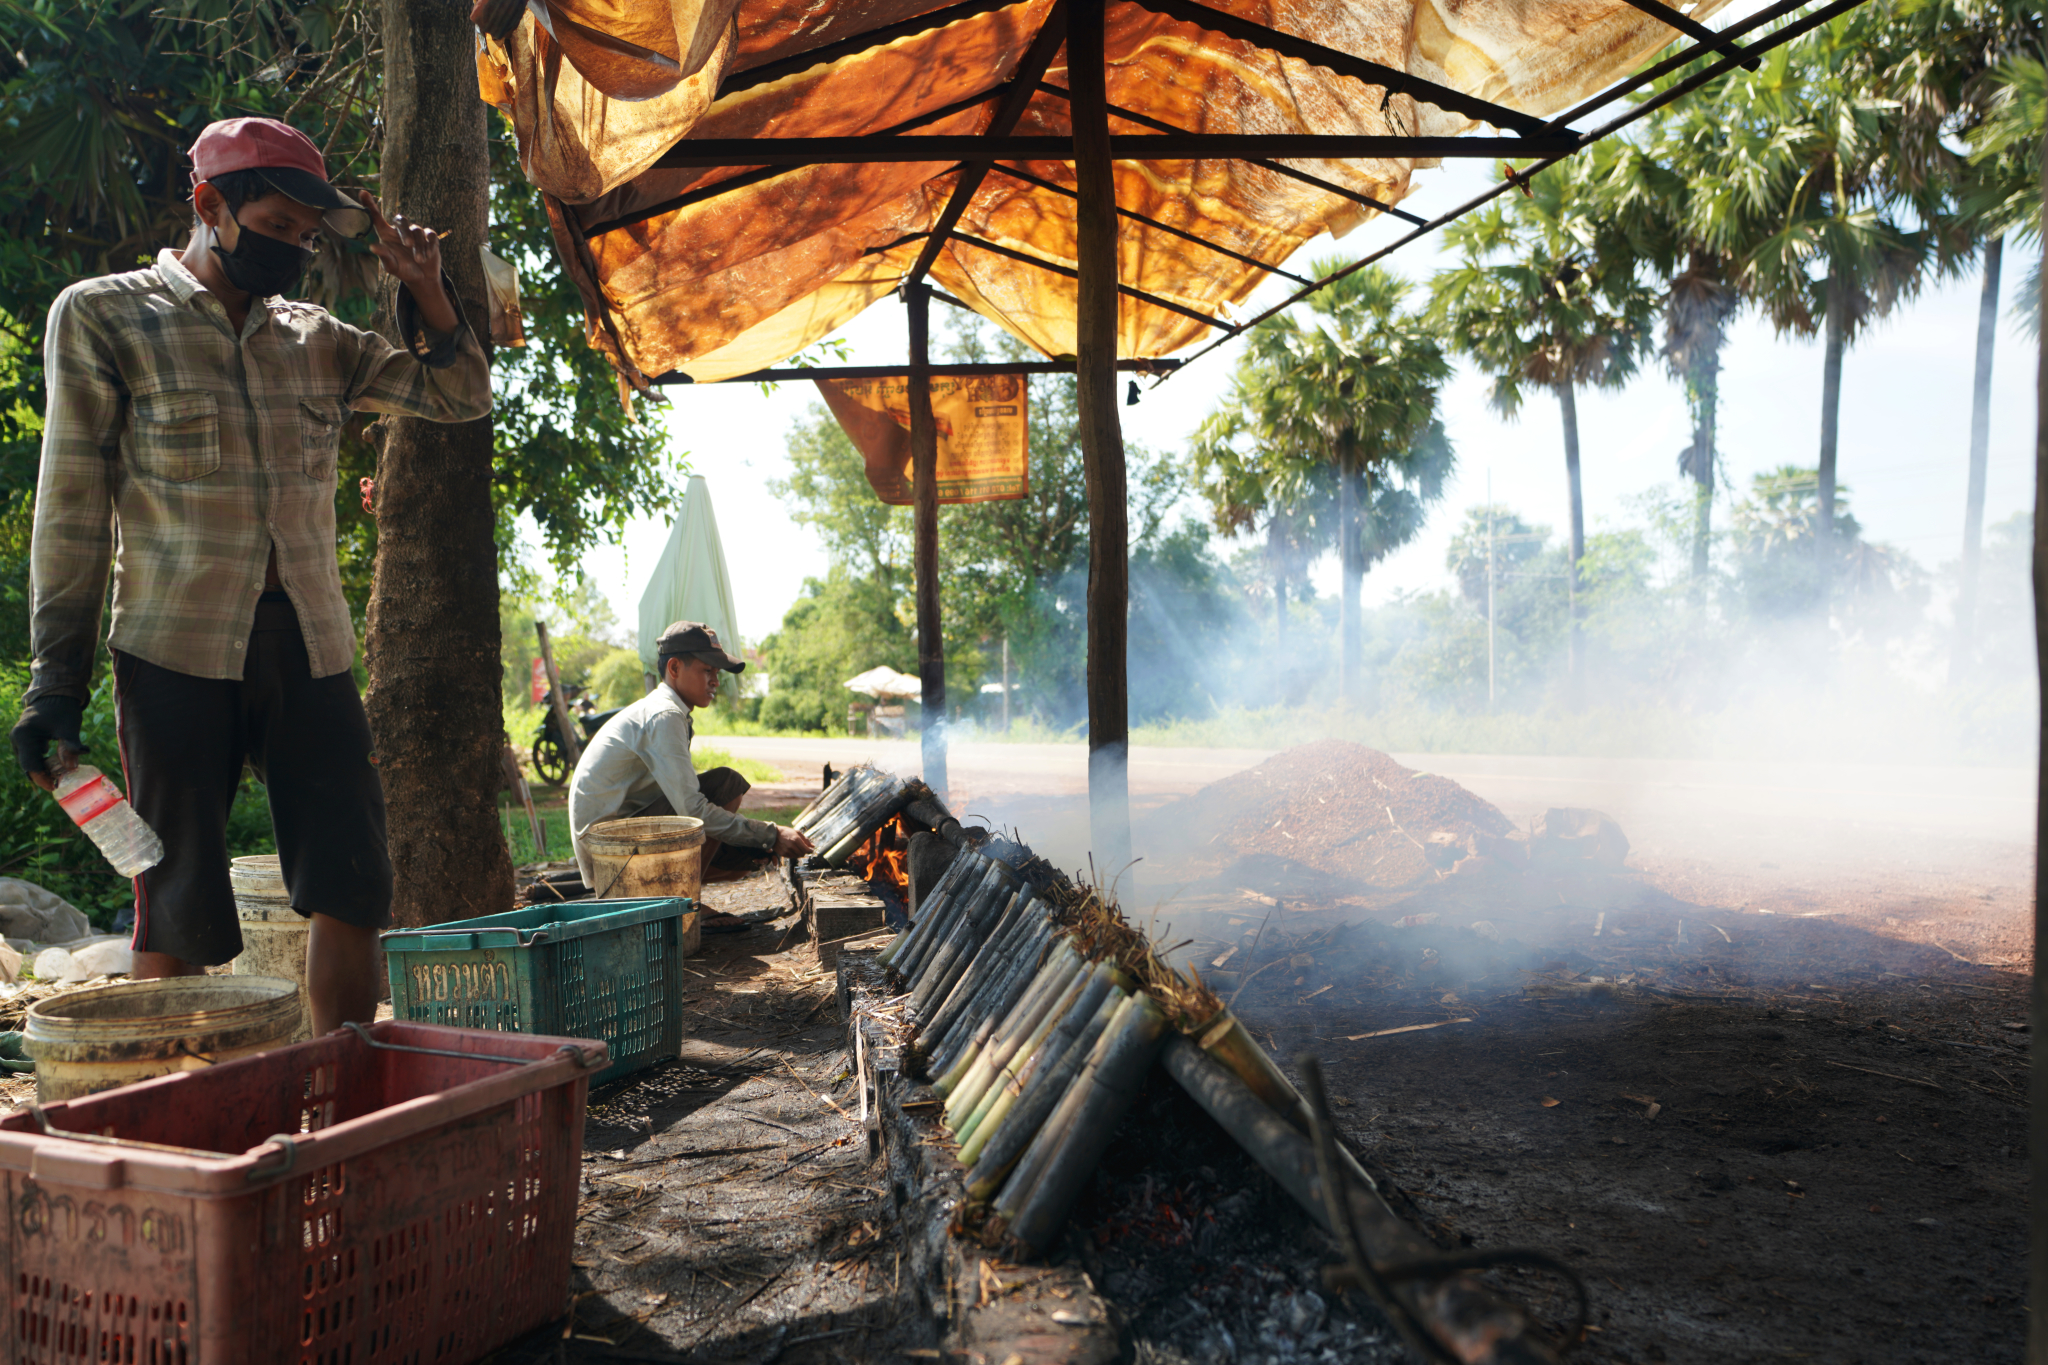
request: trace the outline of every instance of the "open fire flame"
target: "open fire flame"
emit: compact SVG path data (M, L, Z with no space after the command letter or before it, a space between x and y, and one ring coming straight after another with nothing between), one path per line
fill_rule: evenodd
M850 855L848 864L867 880L882 882L907 901L908 887L908 870L907 857L909 833L900 814L892 817Z

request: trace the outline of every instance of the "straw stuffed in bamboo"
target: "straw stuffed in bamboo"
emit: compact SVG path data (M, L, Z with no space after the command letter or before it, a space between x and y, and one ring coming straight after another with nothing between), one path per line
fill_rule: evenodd
M1127 997L1121 986L1111 986L1055 1063L1040 1069L1006 1115L998 1120L991 1114L974 1136L978 1149L967 1180L968 1197L979 1202L991 1200L1073 1087L1073 1083Z
M982 1016L972 1031L962 1033L930 1057L932 1068L939 1076L934 1088L942 1097L957 1086L986 1042L1003 1023L1037 993L1049 989L1056 975L1078 960L1078 955L1070 943L1062 939L1056 941L1046 962L1028 973L1020 997L1001 1009L991 1010Z
M933 888L922 898L910 927L891 941L880 955L882 962L891 964L923 934L928 933L935 918L943 913L956 884L961 879L974 855L960 853L951 860Z
M968 1112L995 1071L1067 989L1069 984L1086 970L1086 962L1075 953L1061 958L1056 969L1043 972L1030 990L990 1033L988 1039L973 1055L973 1060L959 1080L948 1090L947 1118L955 1120Z
M1065 1222L1076 1198L1107 1148L1119 1123L1132 1107L1165 1039L1166 1019L1157 1003L1141 992L1132 1011L1104 1045L1091 1072L1075 1083L1082 1102L1027 1199L1010 1221L1010 1235L1035 1251L1046 1250Z
M1028 1201L1071 1128L1090 1090L1087 1082L1135 1017L1142 992L1124 997L1080 1067L1080 1071L1029 1144L994 1201L995 1210L1006 1220L1013 1221Z
M1079 994L1072 996L1050 1033L1034 1048L1012 1060L959 1129L960 1162L972 1166L989 1137L993 1135L1024 1094L1047 1072L1058 1065L1093 1017L1099 1005L1114 986L1130 984L1112 963L1101 963L1092 970Z

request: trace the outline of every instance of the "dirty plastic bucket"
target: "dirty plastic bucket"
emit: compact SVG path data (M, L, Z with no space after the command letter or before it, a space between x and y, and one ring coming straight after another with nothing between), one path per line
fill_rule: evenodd
M25 1047L36 1064L38 1102L47 1104L105 1091L154 1076L208 1066L216 1062L252 1055L286 1044L302 1019L297 983L285 979L247 976L199 976L148 980L67 993L37 1002L27 1011Z
M302 1020L291 1041L303 1041L311 1037L309 998L306 993L306 957L311 922L291 907L277 854L233 858L229 876L244 946L229 968L237 976L271 977L294 981L299 985Z
M601 899L682 897L696 903L701 893L701 852L705 839L702 822L694 817L633 817L601 822L591 827L584 840L591 857L595 894Z

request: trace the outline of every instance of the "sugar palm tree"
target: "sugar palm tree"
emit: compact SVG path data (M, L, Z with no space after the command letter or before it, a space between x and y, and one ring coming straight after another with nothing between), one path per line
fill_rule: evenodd
M1450 341L1492 378L1492 403L1504 416L1516 416L1529 386L1553 392L1561 409L1570 513L1570 545L1567 576L1571 613L1568 667L1575 698L1584 678L1578 571L1586 550L1576 392L1586 385L1616 387L1634 373L1649 338L1658 303L1657 292L1638 278L1638 260L1628 241L1607 222L1594 189L1614 166L1609 156L1586 156L1534 178L1523 193L1506 195L1447 228L1446 239L1462 258L1433 279L1430 313Z
M1733 283L1739 271L1739 250L1724 235L1711 240L1694 217L1694 165L1709 153L1718 158L1718 130L1711 120L1699 118L1691 101L1680 100L1655 117L1642 141L1601 144L1611 165L1595 182L1598 201L1608 226L1626 240L1630 251L1664 281L1661 355L1668 371L1684 388L1691 419L1690 439L1678 454L1679 474L1695 485L1691 571L1696 585L1703 584L1708 568L1718 464L1717 429L1721 359L1729 327L1743 302Z
M1960 267L1974 258L1980 269L1979 313L1974 370L1963 549L1950 668L1952 683L1967 674L1973 654L1976 598L1981 560L1991 382L2006 235L2038 214L2039 102L2032 120L2024 118L2026 69L2039 72L2044 27L2040 7L2029 0L1925 0L1859 12L1860 41L1856 45L1871 88L1898 103L1892 130L1895 173L1907 191L1923 201L1938 198L1939 253L1945 266ZM2015 111L2022 113L2017 137L2009 131ZM2015 216L2014 199L2027 207Z
M1360 586L1367 567L1419 532L1426 507L1440 498L1455 457L1437 414L1439 393L1450 369L1437 336L1422 319L1404 311L1409 285L1380 267L1351 273L1311 298L1306 319L1287 313L1252 330L1224 401L1199 428L1192 452L1199 482L1212 502L1219 529L1233 533L1280 513L1289 544L1336 545L1341 563L1340 649L1341 695L1350 702L1359 696ZM1343 263L1325 260L1311 266L1318 276L1334 272Z
M1697 115L1717 127L1720 140L1689 168L1696 179L1693 218L1704 240L1741 260L1736 286L1757 304L1780 332L1822 338L1823 382L1814 550L1823 590L1830 574L1837 471L1841 379L1845 352L1866 328L1915 294L1937 259L1936 207L1911 193L1899 171L1897 148L1898 103L1870 93L1860 34L1843 19L1765 57L1758 71L1732 73L1703 99Z

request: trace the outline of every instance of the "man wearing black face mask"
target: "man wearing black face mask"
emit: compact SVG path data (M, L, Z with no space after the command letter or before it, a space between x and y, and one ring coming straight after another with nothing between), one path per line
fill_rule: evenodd
M246 761L264 779L290 902L310 921L308 984L316 1032L375 1015L376 930L388 923L391 887L383 798L364 712L350 672L356 645L333 551L338 437L352 410L389 412L451 422L478 419L490 410L488 364L443 281L438 234L336 191L315 145L285 123L247 117L209 125L192 149L196 230L183 252L163 251L151 268L75 284L52 305L46 339L47 404L32 550L34 676L11 740L29 778L46 789L76 762L110 562L114 579L111 632L119 755L131 802L165 842L165 859L136 879L135 976L191 975L236 956L242 944L228 879L224 826ZM405 349L340 322L315 305L289 301L323 227L349 237L375 228L374 254L400 285L397 314Z

